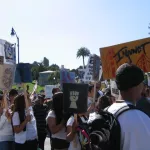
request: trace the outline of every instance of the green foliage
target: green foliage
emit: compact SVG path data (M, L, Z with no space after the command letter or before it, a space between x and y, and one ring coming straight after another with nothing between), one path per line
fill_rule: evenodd
M26 85L30 86L29 87L29 92L31 93L33 90L33 88L35 84L34 82L32 83L27 83ZM38 93L42 90L44 90L44 88L45 87L41 86L38 85L37 89L37 93ZM18 89L18 87L19 86L15 85L11 88L16 89Z
M56 71L56 72L51 73L48 80L50 81L48 82L52 85L58 84L60 81L60 71Z
M58 65L54 64L53 64L47 68L50 70L53 71L58 71L60 69Z

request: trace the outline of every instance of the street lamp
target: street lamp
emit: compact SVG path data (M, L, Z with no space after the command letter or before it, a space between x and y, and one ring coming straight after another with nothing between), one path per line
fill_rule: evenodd
M18 53L18 65L19 63L19 37L18 37L16 32L13 27L11 31L11 36L16 36L17 40Z

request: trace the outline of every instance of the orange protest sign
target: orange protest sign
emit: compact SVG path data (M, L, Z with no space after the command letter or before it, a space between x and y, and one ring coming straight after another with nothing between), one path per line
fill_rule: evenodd
M150 72L150 38L146 38L144 39L138 40L126 43L116 45L108 47L102 48L100 48L101 62L102 60L103 75L104 79L111 79L115 78L115 73L117 69L121 64L126 63L132 63L136 65L141 68L144 72Z

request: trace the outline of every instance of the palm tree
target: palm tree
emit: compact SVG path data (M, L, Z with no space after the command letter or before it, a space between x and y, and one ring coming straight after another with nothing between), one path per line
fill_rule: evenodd
M82 48L78 49L77 54L77 58L78 58L82 57L83 59L83 70L85 67L85 63L84 58L89 56L90 55L90 51L85 47L80 47Z

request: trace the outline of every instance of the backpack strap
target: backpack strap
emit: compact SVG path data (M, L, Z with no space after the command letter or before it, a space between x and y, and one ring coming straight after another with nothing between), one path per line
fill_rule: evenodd
M127 105L122 107L114 114L115 118L117 118L123 113L129 110L134 109L138 109L133 105L129 104Z

